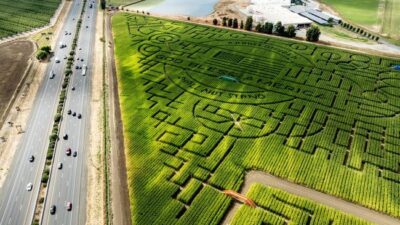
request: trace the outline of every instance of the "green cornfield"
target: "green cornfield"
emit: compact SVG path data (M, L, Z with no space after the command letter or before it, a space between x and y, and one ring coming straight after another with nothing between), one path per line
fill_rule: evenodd
M393 65L400 64L400 60L368 55L284 39L139 15L121 13L112 17L120 104L122 114L131 216L134 224L218 224L222 222L235 201L221 192L228 189L240 192L247 171L261 171L396 217L400 216L400 94L400 73L392 70ZM281 192L283 201L278 202L280 208L262 207L255 209L242 205L231 224L241 224L246 217L253 217L257 224L283 224L282 220L296 224L324 224L319 221L331 221L325 224L341 224L345 221L353 221L345 224L366 224L363 221L306 200L301 200L307 207L302 209L293 207L287 193ZM270 193L268 187L252 186L250 193L244 193L260 206L264 204L276 204L265 193ZM310 211L315 215L309 222L303 223Z
M28 31L32 30L34 28L40 27L49 24L51 17L53 16L61 1L62 0L0 0L0 38L1 38Z

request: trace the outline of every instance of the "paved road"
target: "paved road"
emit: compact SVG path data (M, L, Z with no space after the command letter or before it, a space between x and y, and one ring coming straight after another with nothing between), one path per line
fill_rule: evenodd
M10 224L17 225L31 224L32 219L41 181L41 177L45 163L50 134L61 88L63 74L67 61L63 58L69 53L75 33L77 21L82 5L82 1L75 1L72 5L60 34L57 39L54 56L49 63L46 72L45 77L38 91L31 114L21 141L18 147L15 155L8 175L0 192L0 225L6 225ZM26 187L28 183L33 183L33 188L31 192L27 191ZM30 163L27 159L32 155L36 156L34 162ZM67 47L60 49L59 44L60 41L67 45ZM49 79L49 75L52 70L55 74L54 79ZM61 63L55 63L55 58L61 59ZM64 35L65 30L71 32L71 35Z
M280 178L260 171L251 171L246 174L244 184L241 191L242 194L246 194L253 183L258 183L285 191L291 194L309 199L321 204L337 209L341 211L355 216L376 224L383 225L400 225L400 220L378 212L344 200L334 196L317 191L316 190L299 185ZM235 213L241 205L237 202L235 202L222 224L225 225L229 224Z
M44 208L42 225L64 224L62 225L81 224L85 224L86 216L86 175L87 147L90 110L91 75L93 59L93 50L95 34L97 11L95 1L89 0L86 5L85 12L83 16L81 28L77 45L73 74L69 88L60 131L61 135L68 134L68 140L59 140L57 148L51 175L50 180L48 193ZM77 151L76 157L66 155L65 150L71 148L72 152ZM50 207L53 205L57 206L55 215L50 215ZM66 205L67 201L72 203L72 210L67 212ZM68 110L76 114L76 116L68 115ZM86 64L87 68L85 75L82 74ZM58 169L58 163L62 163L62 169ZM77 118L78 113L82 115L81 119ZM75 69L75 66L79 66L83 69ZM71 89L75 86L75 90Z

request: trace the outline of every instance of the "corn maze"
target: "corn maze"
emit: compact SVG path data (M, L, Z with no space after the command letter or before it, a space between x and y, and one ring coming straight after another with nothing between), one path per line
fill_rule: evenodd
M400 217L400 91L400 73L391 69L399 60L367 55L281 39L131 14L118 14L113 17L113 26L121 108L132 219L135 224L220 224L234 201L222 193L225 189L240 191L247 170L263 171L393 216ZM242 224L249 217L255 217L258 224L367 224L359 219L303 200L293 204L293 197L282 193L279 201L279 207L266 207L255 209L242 205L232 224ZM250 194L257 204L272 204L265 193L270 193L266 187L255 187Z
M48 24L51 18L54 14L61 1L62 0L0 0L0 38L6 37L12 35L23 32L28 31L34 28L43 26Z

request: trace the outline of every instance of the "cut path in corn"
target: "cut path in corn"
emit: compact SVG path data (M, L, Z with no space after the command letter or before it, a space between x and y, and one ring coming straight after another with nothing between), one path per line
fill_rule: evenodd
M325 205L352 215L356 216L373 223L381 225L400 225L400 219L395 218L359 205L354 203L349 202L334 196L323 193L310 188L305 187L266 173L259 171L250 171L246 173L244 184L240 193L246 195L248 191L253 184L258 183L285 191L291 194L315 201L316 203ZM232 220L236 212L242 204L236 201L235 201L233 206L222 222L222 225L228 225Z

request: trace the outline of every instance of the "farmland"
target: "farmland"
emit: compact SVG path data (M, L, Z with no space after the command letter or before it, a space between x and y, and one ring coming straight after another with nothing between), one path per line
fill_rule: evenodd
M395 216L400 216L400 131L399 72L392 71L391 67L400 61L286 40L216 28L131 14L116 14L113 19L119 97L123 122L124 140L132 220L134 224L217 224L222 221L233 201L221 191L228 189L240 191L246 171L259 170L359 204ZM357 224L366 224L356 219L312 203L300 203L311 207L301 209L294 207L291 201L296 198L282 192L283 200L278 206L253 209L245 205L240 208L232 223L240 225L245 217L253 217L260 223L282 224L282 221L302 221L309 210L314 212L310 224L340 224L348 219ZM254 186L248 195L258 204L266 206L272 204L268 187Z
M372 26L380 23L380 19L378 16L378 9L380 0L366 0L360 1L354 0L356 1L338 0L322 0L322 2L330 6L331 6L345 18L350 20L355 23L365 26Z
M30 30L34 28L39 27L46 25L50 22L51 17L53 16L61 1L62 0L0 0L0 38L1 38Z

